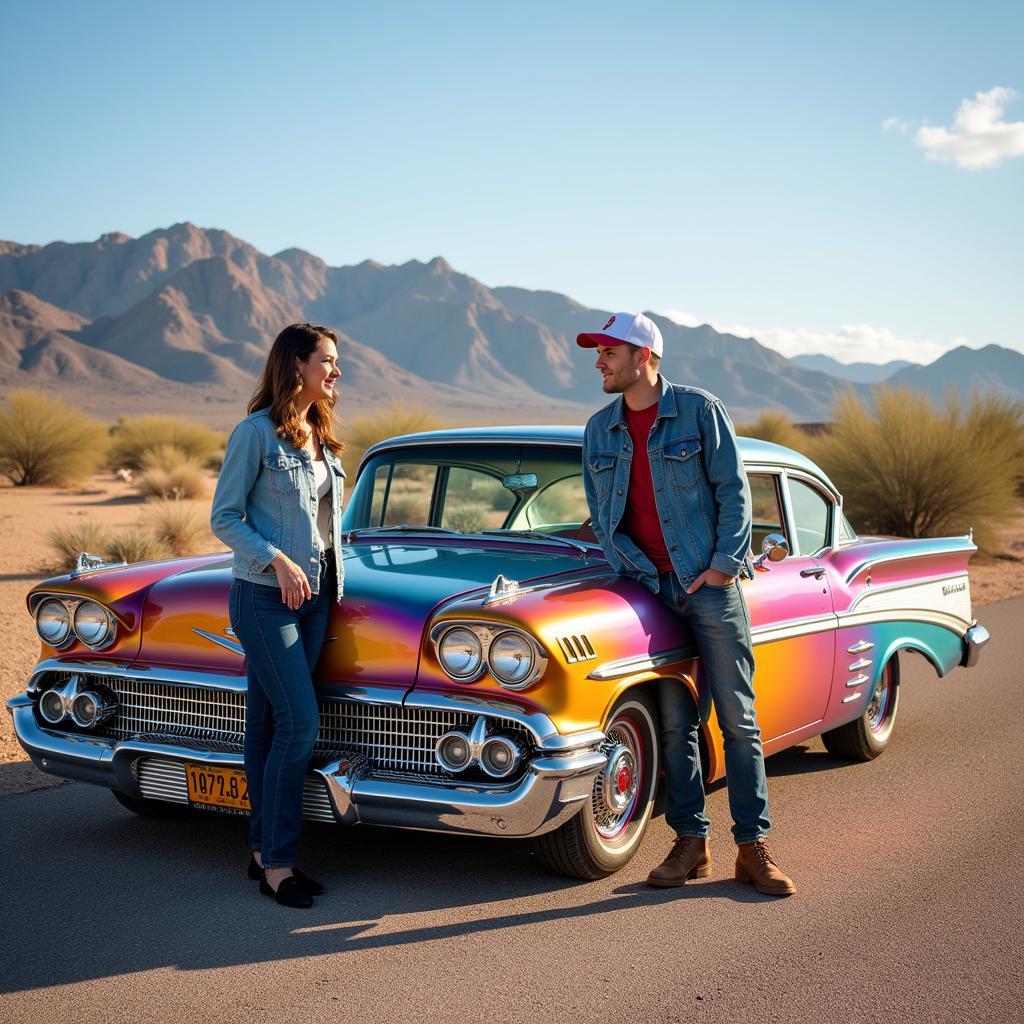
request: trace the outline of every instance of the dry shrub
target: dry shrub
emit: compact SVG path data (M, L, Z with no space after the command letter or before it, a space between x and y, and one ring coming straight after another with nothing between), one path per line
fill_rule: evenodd
M120 419L111 432L112 443L107 462L113 468L126 467L137 470L144 469L147 454L169 446L179 450L187 458L201 467L219 465L225 443L224 436L202 425L172 416L146 415L135 419Z
M74 566L80 553L106 554L108 537L106 530L99 522L89 519L85 519L67 526L51 528L45 535L54 556L53 566L63 571L70 571Z
M176 499L198 498L204 495L206 488L205 474L201 465L175 445L160 445L142 454L141 466L143 471L136 484L137 489L145 497Z
M396 403L376 414L355 419L349 429L344 432L345 451L344 464L351 485L354 480L354 473L365 451L378 442L397 435L437 429L442 425L428 410L415 406L406 406Z
M108 443L105 426L39 390L15 390L8 395L6 408L0 410L0 472L16 486L53 484L79 480L89 476L96 470L105 457Z
M874 388L872 406L864 406L852 391L841 394L833 408L833 427L812 442L810 454L832 478L844 495L845 509L854 527L864 532L913 537L961 535L973 527L979 548L998 551L1000 530L1015 513L1015 490L1024 470L1021 453L1024 448L1024 404L993 394L973 395L966 410L954 392L938 409L926 394L884 385Z
M807 435L802 431L783 413L778 411L767 410L760 413L752 423L737 425L736 433L740 436L757 439L774 443L798 450L806 449Z
M157 560L168 557L169 552L166 546L149 530L139 527L130 527L119 531L111 536L106 547L106 553L114 560L130 563Z
M487 526L489 515L489 510L487 506L481 503L465 503L445 511L443 526L467 534L478 533Z
M191 555L203 550L213 550L215 546L206 520L195 507L175 498L149 497L147 501L147 519L150 530L160 544L175 556Z

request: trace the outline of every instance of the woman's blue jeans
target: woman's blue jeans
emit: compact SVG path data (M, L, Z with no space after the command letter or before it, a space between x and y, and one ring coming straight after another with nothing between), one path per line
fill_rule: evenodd
M738 843L754 842L770 831L763 749L754 707L753 676L754 668L748 610L738 582L721 588L706 584L689 595L673 572L661 576L660 599L691 627L724 739L725 763L734 839ZM678 680L659 680L657 691L662 731L662 750L666 779L666 821L678 834L706 837L711 824L706 816L699 744L700 714L690 694Z
M334 560L332 552L321 564L319 593L292 610L282 601L279 587L233 579L229 602L230 622L246 654L248 681L244 755L250 805L250 842L253 850L259 850L264 868L294 867L302 819L302 798L307 767L319 726L319 711L311 673L321 654L332 600L336 592Z

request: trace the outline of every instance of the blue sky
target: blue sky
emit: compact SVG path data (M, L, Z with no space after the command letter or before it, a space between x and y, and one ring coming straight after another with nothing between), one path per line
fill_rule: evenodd
M0 9L0 237L27 243L93 239L112 229L135 235L180 221L227 229L268 253L298 245L337 265L370 258L389 263L440 256L484 282L556 290L601 308L672 310L679 319L752 333L784 352L825 351L843 359L932 358L956 344L1001 344L1024 351L1024 154L1024 13L1020 3L613 3L295 3L60 3L7 1ZM976 106L953 124L964 100Z

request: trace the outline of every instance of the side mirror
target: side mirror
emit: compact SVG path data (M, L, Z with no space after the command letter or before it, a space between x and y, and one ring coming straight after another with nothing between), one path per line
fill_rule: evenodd
M790 552L788 542L782 533L772 533L765 537L762 544L762 553L753 563L754 570L763 571L769 571L769 567L765 565L765 561L779 562L786 558Z

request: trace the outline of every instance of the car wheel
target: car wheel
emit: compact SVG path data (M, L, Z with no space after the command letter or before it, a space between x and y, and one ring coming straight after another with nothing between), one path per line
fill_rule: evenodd
M633 856L641 841L652 813L658 778L658 735L656 714L648 697L641 692L627 694L614 707L604 730L606 738L602 748L607 756L606 765L596 779L591 797L578 814L556 830L538 837L533 841L538 855L550 869L570 877L592 880L607 876L623 867Z
M875 758L885 750L889 743L896 720L899 703L899 669L897 657L893 655L884 667L872 697L862 715L853 721L822 734L822 739L827 750L833 755L860 761L868 761Z
M147 817L158 818L176 818L188 813L189 806L170 802L131 796L117 790L111 790L112 794L121 805L136 814Z

